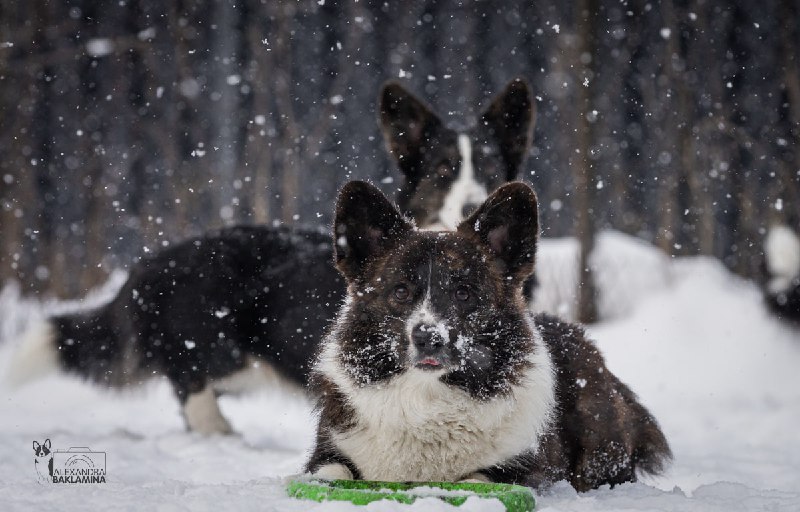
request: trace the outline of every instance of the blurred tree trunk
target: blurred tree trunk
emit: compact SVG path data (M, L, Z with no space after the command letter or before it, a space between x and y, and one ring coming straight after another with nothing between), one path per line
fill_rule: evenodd
M33 81L37 83L32 113L31 123L27 128L33 143L31 172L34 177L34 185L38 197L32 204L36 205L36 215L32 220L29 216L24 227L30 242L28 256L32 256L28 266L27 281L36 292L46 291L48 283L51 291L58 293L64 292L64 274L53 276L51 280L42 280L45 270L62 254L56 238L56 221L58 213L57 196L57 180L52 168L54 156L53 149L53 139L50 127L58 122L52 115L54 91L54 72L58 62L53 58L48 58L43 60ZM34 2L37 15L33 21L36 28L32 43L32 49L39 54L53 56L56 49L48 35L48 30L54 22L54 4L43 0Z
M594 247L595 227L594 216L595 178L593 166L592 149L593 133L592 124L589 120L592 106L591 88L596 75L592 70L595 56L595 44L594 35L597 6L596 0L580 0L576 7L576 21L578 42L577 49L577 58L573 60L573 64L584 63L578 75L577 138L579 154L573 167L576 199L575 200L576 213L575 228L580 245L579 266L579 283L577 317L580 322L594 322L597 318L596 295L590 263L590 256Z
M244 158L252 180L250 202L252 209L252 220L256 223L265 223L271 219L270 211L271 193L270 179L273 172L272 163L274 159L271 149L275 129L270 112L270 97L273 93L269 73L275 66L273 60L274 53L271 48L273 42L265 26L269 20L267 8L262 4L256 4L247 25L246 34L251 61L249 72L252 85L252 120L248 125L248 131L244 145Z
M714 196L709 174L714 168L716 150L708 144L708 135L716 131L718 120L712 106L698 111L691 119L694 124L691 135L690 153L692 157L692 167L689 172L689 186L693 199L693 209L696 213L698 247L697 253L707 255L714 255L716 250L716 225ZM711 44L691 45L694 50L695 58L691 63L691 69L698 73L698 84L701 94L705 93L706 98L720 98L722 94L721 78L714 80L704 80L701 70L705 69L716 75L720 70ZM713 32L709 11L711 7L701 7L697 9L696 29L698 34L709 34Z
M215 190L211 195L211 216L213 224L230 223L234 217L234 195L232 185L232 178L239 165L238 139L240 118L239 103L239 89L241 82L239 59L239 12L240 4L235 0L228 0L221 2L215 2L212 10L216 27L210 35L211 58L209 64L209 80L211 99L209 114L210 129L208 133L206 158L213 181L211 188Z
M672 0L663 0L660 5L663 22L662 38L666 39L658 78L660 83L656 88L655 104L661 123L660 130L663 135L659 141L653 141L661 148L654 165L658 167L657 175L659 179L658 187L657 216L658 227L656 243L666 254L674 254L677 247L680 233L680 220L678 216L678 187L681 169L680 162L675 153L682 154L681 141L679 137L681 120L677 110L681 86L679 83L682 79L675 70L680 58L679 51L676 41L681 35L677 23Z
M20 202L33 197L29 190L25 194L24 187L28 180L26 175L21 173L23 166L18 143L16 147L5 147L6 154L0 159L0 284L18 278L16 255L20 254L23 249L19 235L23 214ZM4 119L3 128L15 135L19 132L26 101L24 91L20 91L19 98L13 98L8 95L0 95L0 115ZM7 86L14 78L8 75L8 59L13 47L0 47L0 84ZM0 10L0 34L12 34L10 16L5 10Z
M279 158L280 166L279 170L281 207L281 220L286 223L291 223L297 212L297 201L300 169L298 164L300 137L300 128L295 114L293 93L294 77L292 72L293 68L293 47L291 34L294 26L294 5L277 2L274 7L277 30L276 38L273 48L277 64L276 69L277 78L275 90L276 96L276 109L282 134L282 153Z
M773 205L780 203L779 222L792 224L796 230L800 230L800 61L797 53L798 35L798 18L800 11L795 0L781 0L781 8L780 51L782 55L782 73L783 85L788 103L787 115L789 128L787 134L788 142L784 151L787 156L778 159L778 179L772 181L779 185L776 193L771 197Z
M196 98L197 94L191 95L190 87L195 87L196 81L189 57L191 44L186 35L189 31L186 13L181 10L180 2L171 2L168 11L166 25L172 45L172 61L163 63L172 65L175 78L171 86L162 93L166 95L164 101L168 103L165 123L154 123L158 140L166 147L165 156L167 163L173 170L173 192L169 207L174 209L174 215L179 225L173 228L184 237L190 234L197 229L196 202L197 194L203 185L201 173L194 169L191 153L202 136L198 134L199 128L195 118L197 110Z

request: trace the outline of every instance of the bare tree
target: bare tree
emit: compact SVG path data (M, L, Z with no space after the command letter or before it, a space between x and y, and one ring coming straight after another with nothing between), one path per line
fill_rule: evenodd
M597 319L596 296L590 265L590 256L594 246L594 239L596 228L594 223L595 185L592 151L593 130L591 121L591 86L594 76L592 65L594 54L594 27L598 4L593 0L581 0L576 7L576 29L578 40L576 62L580 62L584 65L578 74L579 80L577 109L579 117L576 126L579 157L576 159L573 167L576 199L575 226L576 235L580 243L579 270L578 319L582 322L593 322Z

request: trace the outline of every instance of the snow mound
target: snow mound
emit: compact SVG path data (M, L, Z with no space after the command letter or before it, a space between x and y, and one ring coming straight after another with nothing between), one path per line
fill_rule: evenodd
M673 448L675 463L660 485L664 487L674 485L690 490L702 485L723 481L739 482L756 488L800 491L797 469L800 465L800 438L794 429L800 418L800 332L776 320L765 308L760 290L752 283L732 275L716 259L697 257L675 260L674 281L670 288L656 290L634 310L633 315L591 327L588 332L597 340L610 368L638 394L660 422Z
M672 267L670 258L651 244L616 231L608 230L598 234L589 262L598 296L598 312L601 319L610 319L629 314L638 303L653 291L668 286L672 278ZM539 283L533 306L534 310L548 312L569 320L576 320L575 308L578 285L579 253L580 246L576 238L546 238L540 240L536 273Z

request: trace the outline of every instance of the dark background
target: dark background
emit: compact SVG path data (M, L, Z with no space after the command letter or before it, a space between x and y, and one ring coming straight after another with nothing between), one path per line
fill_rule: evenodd
M607 226L650 240L674 255L711 254L742 275L757 278L763 258L760 246L766 228L777 221L798 225L800 88L798 5L793 1L520 1L476 2L430 1L359 2L246 0L213 2L149 0L77 1L0 1L0 281L19 280L28 291L75 298L145 252L199 232L232 223L328 224L336 189L349 179L371 179L392 195L400 176L385 152L377 123L376 100L381 83L397 78L456 126L472 123L481 107L513 77L526 77L537 96L538 112L535 141L523 175L539 192L544 236L588 235Z

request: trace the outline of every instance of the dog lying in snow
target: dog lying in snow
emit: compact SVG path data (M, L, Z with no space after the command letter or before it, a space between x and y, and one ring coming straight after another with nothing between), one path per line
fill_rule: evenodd
M632 392L605 367L603 358L579 326L562 323L553 317L530 315L522 293L523 283L532 273L539 229L536 196L526 184L513 183L502 186L453 232L417 231L376 188L362 182L350 182L341 190L336 209L334 244L336 265L348 284L347 298L329 334L324 339L311 376L320 415L315 446L305 470L322 478L416 481L486 480L539 486L565 478L578 490L636 480L637 472L658 473L672 455L658 424Z

